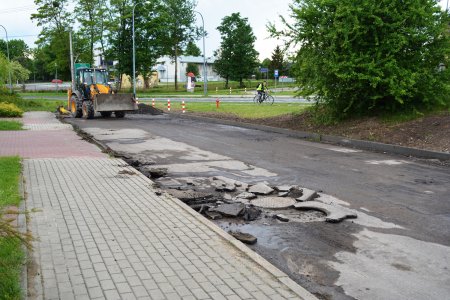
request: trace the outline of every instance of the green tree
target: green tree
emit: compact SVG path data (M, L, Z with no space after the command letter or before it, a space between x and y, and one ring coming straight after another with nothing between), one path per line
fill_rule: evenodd
M94 51L96 43L102 42L103 38L103 32L105 28L105 20L107 17L106 11L107 9L106 4L104 0L77 0L77 3L75 7L74 17L80 22L82 30L81 30L84 34L86 39L88 40L89 48L89 60L85 61L92 64L94 61ZM101 50L104 50L103 46Z
M111 15L110 20L106 25L108 32L107 36L109 44L108 48L105 52L106 60L115 60L119 62L116 66L116 76L120 76L123 74L129 74L132 76L133 51L132 36L132 13L133 5L135 5L135 37L136 59L136 75L142 74L144 78L148 78L152 73L152 68L156 63L157 58L163 54L162 37L164 30L162 27L161 14L162 7L160 1L155 0L150 2L142 0L133 1L127 0L111 0Z
M69 4L69 0L35 0L35 4L38 6L37 13L31 15L31 19L37 21L37 25L43 28L36 43L42 51L40 54L41 62L44 66L45 78L51 74L55 75L58 70L58 77L65 79L70 79L69 33L73 20L71 14L66 10Z
M274 71L277 70L279 71L279 74L283 72L285 68L284 63L284 55L280 47L277 45L272 54L271 61L269 65L269 73L272 79L273 77L274 79Z
M194 56L202 56L201 50L200 49L193 41L189 41L186 46L186 48L184 52L185 55Z
M23 40L17 39L9 40L8 47L9 49L10 59L18 62L24 67L28 69L32 69L31 50L28 46ZM7 53L6 40L0 40L0 53L1 51L6 57Z
M175 64L175 89L178 90L178 80L177 76L178 70L178 65L177 61L179 56L182 54L183 50L189 42L197 39L201 32L199 28L195 26L195 15L194 10L196 6L196 2L192 0L164 0L162 3L162 15L160 20L163 27L163 37L160 41L164 47L164 53L170 56L170 57Z
M188 42L188 43L184 52L185 55L194 56L196 57L201 56L201 51L196 44L192 41ZM194 63L188 63L186 69L186 73L192 72L196 76L198 76L200 74L198 65Z
M18 61L12 61L11 64L12 81L15 82L24 82L28 79L31 72L27 69L22 66Z
M0 86L2 86L7 82L9 81L9 70L11 70L11 78L13 85L15 81L23 82L29 78L30 72L30 71L23 67L19 62L14 60L9 63L7 59L6 55L0 52Z
M248 23L248 19L241 17L240 13L234 13L231 15L223 18L221 24L217 29L219 30L222 39L220 47L214 54L217 58L214 65L215 71L226 80L226 87L228 87L229 80L236 80L240 82L240 87L244 87L243 79L251 76L258 64L258 60L257 59L258 53L254 48L254 44L256 40L251 27Z
M6 55L4 55L1 51L0 53L0 88L2 88L9 80L9 71L10 65L7 59Z
M440 63L448 64L450 56L449 39L444 33L448 23L448 14L441 11L436 0L393 1L389 0L294 0L291 9L293 20L292 25L282 19L287 28L278 32L270 23L269 29L273 36L285 38L288 46L296 43L300 48L296 55L292 70L300 86L302 95L314 95L319 103L326 103L334 117L340 118L356 114L366 114L375 110L392 110L449 104L449 69L439 72L438 67Z

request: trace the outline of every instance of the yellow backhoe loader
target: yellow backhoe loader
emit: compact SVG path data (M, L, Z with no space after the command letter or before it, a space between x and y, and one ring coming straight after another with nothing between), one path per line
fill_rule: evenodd
M86 119L90 119L94 118L95 113L99 112L102 117L110 117L113 112L116 118L124 118L126 111L138 110L137 102L132 94L122 94L114 93L112 87L108 83L108 72L104 69L92 68L87 64L75 64L73 74L72 86L68 91L68 107L73 117L78 118L82 117Z

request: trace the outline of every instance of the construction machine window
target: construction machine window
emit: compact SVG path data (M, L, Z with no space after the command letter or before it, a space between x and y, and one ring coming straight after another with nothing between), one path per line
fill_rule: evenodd
M96 83L99 84L108 84L108 73L104 70L95 70L96 79Z

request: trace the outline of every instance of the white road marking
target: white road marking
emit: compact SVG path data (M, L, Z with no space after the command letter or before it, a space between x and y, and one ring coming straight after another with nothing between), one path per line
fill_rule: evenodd
M368 164L377 165L398 165L410 163L408 161L400 160L370 160L365 162Z
M326 149L337 152L346 153L355 153L362 152L362 150L358 150L346 148L339 148L335 147L337 148L326 148Z

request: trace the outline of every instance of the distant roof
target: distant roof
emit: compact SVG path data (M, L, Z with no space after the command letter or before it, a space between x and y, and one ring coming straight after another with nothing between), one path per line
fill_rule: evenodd
M197 63L202 64L203 62L203 56L180 56L180 62L183 63ZM215 58L213 57L209 57L211 58L207 58L207 63L213 63L215 62Z

